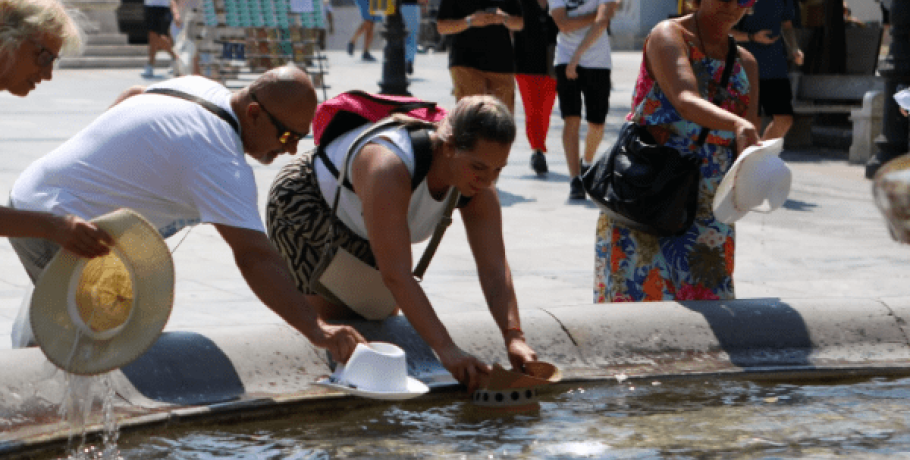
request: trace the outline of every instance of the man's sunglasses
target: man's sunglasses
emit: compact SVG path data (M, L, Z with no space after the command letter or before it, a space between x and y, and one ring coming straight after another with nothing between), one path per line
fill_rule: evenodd
M55 61L60 57L49 50L49 49L36 40L30 39L31 42L41 49L37 57L37 62L40 67L45 67L52 66Z
M268 111L262 103L257 98L255 93L250 92L251 99L258 104L262 110L269 118L272 123L276 128L278 133L278 140L282 145L286 145L298 142L304 135L291 130Z
M738 6L742 8L749 8L753 6L756 2L758 0L736 0ZM734 0L719 0L725 3L728 3Z

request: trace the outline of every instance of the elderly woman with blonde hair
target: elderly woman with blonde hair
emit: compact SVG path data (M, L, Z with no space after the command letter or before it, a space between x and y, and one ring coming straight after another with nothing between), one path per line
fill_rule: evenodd
M51 80L54 63L61 54L77 54L81 49L83 32L71 15L58 0L0 0L0 89L23 98L43 80ZM48 239L83 257L94 257L108 253L108 248L113 242L110 236L89 222L74 216L56 216L50 213L19 210L0 206L0 236Z
M51 80L54 63L61 54L77 54L81 49L83 32L71 15L58 0L0 0L0 91L7 91L23 98L43 80Z

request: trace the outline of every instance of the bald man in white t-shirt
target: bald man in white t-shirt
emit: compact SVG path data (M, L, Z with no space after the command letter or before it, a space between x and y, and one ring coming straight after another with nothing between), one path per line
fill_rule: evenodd
M315 345L327 349L343 363L364 339L353 327L330 325L317 318L316 311L297 289L287 265L266 236L259 210L254 176L246 156L268 165L280 154L296 154L298 141L309 132L317 101L311 81L300 68L286 66L270 70L248 86L233 93L219 83L197 76L175 78L146 88L138 86L125 91L110 109L58 148L27 167L11 189L11 207L91 219L121 208L131 208L150 222L165 239L187 226L211 223L229 245L240 272L257 297ZM10 238L10 242L34 283L60 247L51 241L33 238ZM13 336L24 338L13 347L32 345L27 329L29 315L21 311L18 317L26 319L13 324ZM199 103L170 95L152 93L163 90L180 91L210 104L211 110Z

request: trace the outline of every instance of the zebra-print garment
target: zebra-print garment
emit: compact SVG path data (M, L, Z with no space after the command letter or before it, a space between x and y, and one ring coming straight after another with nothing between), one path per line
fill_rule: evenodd
M333 218L331 208L321 193L313 167L315 149L300 155L281 169L274 180L269 193L266 209L266 220L268 236L290 267L299 290L308 295L316 294L310 287L309 279L322 258L326 256L325 251L330 228L334 221L334 247L342 247L362 261L374 267L376 263L369 242L352 231L339 220Z

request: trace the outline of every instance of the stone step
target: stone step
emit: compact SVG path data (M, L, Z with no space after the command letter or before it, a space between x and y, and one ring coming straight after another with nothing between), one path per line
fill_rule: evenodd
M59 64L59 68L143 68L147 62L147 58L144 54L137 56L91 56L71 57L61 58ZM156 68L165 68L170 66L170 57L161 53L156 59Z
M95 46L114 45L128 45L128 37L126 34L116 33L101 33L99 34L88 34L86 37L86 42L87 47Z
M90 45L86 46L82 57L113 57L118 56L123 57L146 56L149 48L145 45L135 45L123 44L121 45Z
M811 127L812 142L815 147L821 147L834 150L839 150L848 151L852 143L852 130L850 127L838 126L831 126L817 125Z

